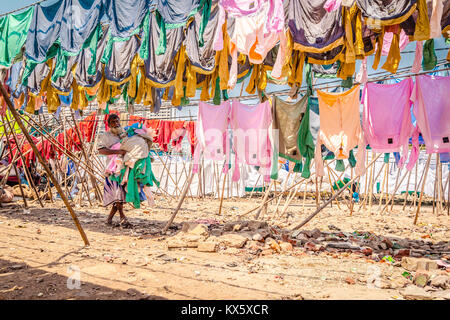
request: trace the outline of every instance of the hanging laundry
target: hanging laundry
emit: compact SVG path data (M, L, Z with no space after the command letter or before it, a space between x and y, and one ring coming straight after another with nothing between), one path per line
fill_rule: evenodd
M194 153L194 160L193 173L197 173L201 157L217 161L221 161L225 160L224 172L228 172L229 154L229 142L228 127L230 119L231 105L230 101L225 101L220 105L211 105L204 102L199 102L198 116L195 134L198 140Z
M155 4L157 0L108 0L106 3L106 9L111 31L111 37L123 39L127 38L138 32L145 16L149 13L149 9Z
M10 69L10 74L8 79L6 83L9 87L11 91L12 97L17 98L19 98L21 94L25 92L26 88L20 82L20 76L22 69L23 71L24 63L21 61L12 65Z
M141 49L140 54L141 58L145 60L145 76L154 86L163 87L167 87L173 85L176 74L176 65L174 61L175 56L180 49L183 38L183 28L169 29L167 32L166 43L167 49L164 54L158 55L156 54L156 50L161 33L160 28L154 15L150 15L150 20L149 27L150 39L148 49L145 53L146 57L143 54Z
M443 5L444 5L443 10L441 22L442 34L444 38L449 39L450 37L450 1L446 0Z
M439 38L441 35L441 22L443 15L444 6L444 2L448 2L449 1L441 0L432 0L432 11L430 21L430 38ZM450 9L450 4L449 7Z
M410 98L413 86L413 82L411 78L407 78L398 83L392 84L387 84L367 83L364 89L362 98L364 105L363 127L366 141L375 152L384 153L399 152L402 148L402 155L399 164L401 168L406 160L409 149L409 139L413 136L413 146L407 167L408 171L412 169L419 155L418 132L412 124L411 113L411 103Z
M414 103L413 111L417 122L417 126L421 133L425 142L427 153L437 153L450 152L450 114L448 111L450 108L450 77L446 77L425 75L419 75L416 79L410 100Z
M15 58L20 52L27 38L28 31L33 17L34 9L34 5L24 11L16 14L9 14L0 18L0 66L9 67L12 65Z
M183 43L186 48L186 54L195 71L202 73L208 74L214 71L215 63L216 63L215 58L216 53L213 47L214 41L214 37L217 31L218 25L218 11L219 13L218 1L213 1L208 22L205 27L203 35L203 45L199 46L200 36L200 27L202 26L203 18L202 14L198 11L194 16L194 20L188 24L186 31L186 37Z
M345 31L342 16L342 10L337 10L328 12L323 8L327 0L308 0L304 1L296 0L292 0L289 4L289 19L288 24L293 38L295 50L311 53L322 53L329 52L333 49L338 49L333 53L337 55L343 48ZM330 60L331 56L326 59Z
M382 53L381 53L384 57L388 55L393 41L394 33L392 32L387 32L387 30L384 34L383 40ZM400 31L400 35L399 48L401 52L409 43L409 38L406 34L403 29Z
M50 72L50 68L48 64L49 63L44 62L39 64L38 64L31 73L28 79L27 87L32 94L37 95L41 92L43 80L47 78Z
M289 103L273 96L272 104L274 139L274 145L279 147L273 150L274 156L272 163L273 171L278 162L278 155L290 161L298 164L302 164L302 157L306 158L304 163L302 177L309 178L309 168L311 161L314 156L314 145L311 133L309 129L309 119L308 96L306 95L297 102L293 103ZM277 179L278 169L276 175L272 174L273 179Z
M130 80L131 72L131 67L132 61L135 57L140 47L140 39L136 36L132 36L129 40L125 41L119 41L112 43L112 50L111 55L105 62L105 57L102 58L102 62L105 63L105 77L108 81L113 83L117 85L122 84Z
M349 158L350 152L354 147L358 146L356 169L356 175L362 175L365 171L365 148L366 146L363 132L361 126L359 109L360 103L359 99L360 91L359 85L343 93L331 93L318 90L318 95L320 114L320 128L315 149L315 160L316 172L318 176L324 176L323 162L321 152L321 145L324 144L335 156L337 160Z
M261 17L262 19L260 22L264 27L263 31L265 35L272 33L276 33L284 31L284 20L285 20L282 0L271 0L267 1L259 0L219 0L219 27L215 39L214 50L219 51L223 49L223 37L222 26L227 19L234 18L232 19L255 15L267 2L268 4L268 10L266 15Z
M167 28L173 25L178 25L174 28L181 26L187 22L190 17L198 11L202 7L206 0L183 0L179 1L163 0L157 0L157 10L162 17Z
M279 18L283 18L283 29L278 32L265 33L266 23L266 18L268 15L270 4L263 1L258 9L253 15L234 17L234 27L230 36L230 40L232 63L229 78L228 87L233 89L237 81L238 66L237 68L238 52L248 56L250 62L254 64L261 64L264 60L271 49L280 41L280 49L278 52L277 59L271 75L275 78L281 77L281 69L285 61L287 41L284 30L284 14Z
M266 182L270 182L270 175L272 155L271 127L272 123L272 116L270 103L268 100L255 106L251 106L240 103L238 100L233 100L232 105L230 119L230 124L233 131L233 149L235 153L235 165L232 180L237 182L240 178L239 163L245 163L248 165L259 166Z
M33 17L29 30L26 43L26 52L27 58L37 62L41 62L46 60L47 52L54 43L59 39L62 50L66 53L71 54L77 53L81 50L83 45L100 22L104 12L103 0L95 0L91 1L79 0L62 0L49 5L43 3L36 4Z
M85 88L93 88L99 83L102 78L102 70L103 66L100 62L105 50L108 39L108 29L104 29L102 33L102 37L99 39L97 48L94 53L90 48L86 48L81 51L77 58L77 65L75 71L75 79L78 85Z
M68 95L72 89L73 80L74 80L73 72L71 72L72 68L76 66L77 60L77 56L70 56L67 60L67 64L66 64L69 72L66 72L65 76L61 77L59 77L55 80L51 79L51 85L57 90L59 94L66 95ZM61 57L57 57L55 62L57 65L57 59ZM53 74L56 73L54 69Z

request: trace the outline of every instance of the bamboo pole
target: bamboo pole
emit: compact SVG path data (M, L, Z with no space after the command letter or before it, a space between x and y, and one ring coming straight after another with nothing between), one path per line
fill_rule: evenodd
M74 211L65 195L63 193L61 188L48 166L48 165L39 152L31 137L23 124L19 115L12 104L4 87L3 82L0 86L0 92L3 96L7 104L17 123L27 139L35 153L39 161L44 168L50 178L60 194L80 234L86 246L90 244L85 233L79 222L79 221Z
M414 225L416 225L418 218L422 202L423 196L426 180L427 175L430 164L431 156L431 154L429 154L426 165L424 174L424 178L422 184L420 197L414 221Z
M338 190L334 196L328 200L313 213L309 216L302 222L298 225L292 229L293 231L298 229L305 225L307 223L330 203L333 201L333 197L337 197L337 196L345 190L346 190L348 186L356 180L359 176L360 175L356 175L356 176L340 189ZM369 165L369 166L376 161L381 154L377 157L378 158L373 159ZM366 169L367 171L367 166Z

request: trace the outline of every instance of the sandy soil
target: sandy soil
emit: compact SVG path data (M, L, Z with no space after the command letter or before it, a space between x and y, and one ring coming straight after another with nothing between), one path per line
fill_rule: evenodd
M84 247L80 236L62 202L48 203L45 209L36 204L31 205L29 211L24 210L19 203L5 204L0 209L0 299L403 299L401 292L405 280L402 274L405 270L398 265L392 265L373 261L352 253L305 252L302 248L295 247L293 251L264 255L256 254L247 248L226 248L213 253L199 252L194 248L167 250L167 241L178 232L183 222L204 219L214 219L222 223L236 220L237 216L258 204L260 200L252 199L224 200L222 215L218 215L219 201L215 199L194 200L189 198L175 220L168 234L162 236L160 232L176 204L176 199L169 200L157 197L157 209L132 209L126 206L126 213L134 227L130 230L105 225L107 211L103 208L74 207L90 242L90 247ZM404 212L401 205L396 205L392 212L381 214L377 212L379 204L373 205L372 214L357 208L351 217L348 210L339 210L334 203L310 221L304 228L310 230L314 228L329 231L328 225L333 225L347 232L362 230L377 234L413 239L422 239L426 237L433 242L450 239L450 219L446 214L438 215L432 213L432 207L426 205L420 213L418 226L413 225L414 211L407 207ZM288 229L293 227L314 211L315 203L308 199L303 213L302 199L288 209L289 218L275 218L272 204L264 218L269 224ZM366 284L375 274L380 280L378 287L371 287ZM82 281L77 289L77 270ZM254 219L254 213L242 218Z

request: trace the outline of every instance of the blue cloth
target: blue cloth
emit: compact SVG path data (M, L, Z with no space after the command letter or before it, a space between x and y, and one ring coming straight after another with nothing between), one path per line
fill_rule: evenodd
M25 92L25 86L24 86L19 82L19 78L20 72L22 68L23 63L21 61L12 65L10 71L10 75L6 83L11 89L11 92L14 98L19 98L22 93Z
M445 152L447 153L440 153L440 159L441 163L450 163L450 152Z
M72 102L73 95L73 91L71 91L69 95L65 96L66 95L59 95L59 100L60 98L61 105L67 106L71 107L70 106Z
M98 25L104 13L104 0L62 0L47 6L45 2L36 5L33 17L28 34L26 44L26 57L36 62L42 62L46 60L46 56L48 51L56 41L59 41L62 50L71 54L76 54L82 49L83 45Z
M140 26L150 7L154 5L154 0L108 0L106 4L107 9L106 10L109 22L110 22L111 37L126 38L133 34Z
M175 1L171 0L158 0L157 9L166 24L180 24L184 23L188 20L189 16L196 12L203 1L201 0L179 0Z

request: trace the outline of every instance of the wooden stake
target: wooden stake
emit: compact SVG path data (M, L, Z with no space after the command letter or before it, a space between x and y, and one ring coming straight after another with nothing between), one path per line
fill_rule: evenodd
M75 213L69 203L60 186L42 156L39 152L31 137L22 122L20 117L18 113L11 102L5 89L3 83L2 83L0 87L0 92L3 96L8 106L16 121L26 138L30 144L37 157L39 161L46 171L48 176L57 189L60 194L61 198L65 204L85 244L86 245L90 245L86 235L83 230Z
M418 218L422 202L424 191L425 186L426 182L427 173L430 165L431 155L432 154L429 154L426 165L424 174L424 178L422 184L422 185L419 202L414 221L414 225L416 225Z

